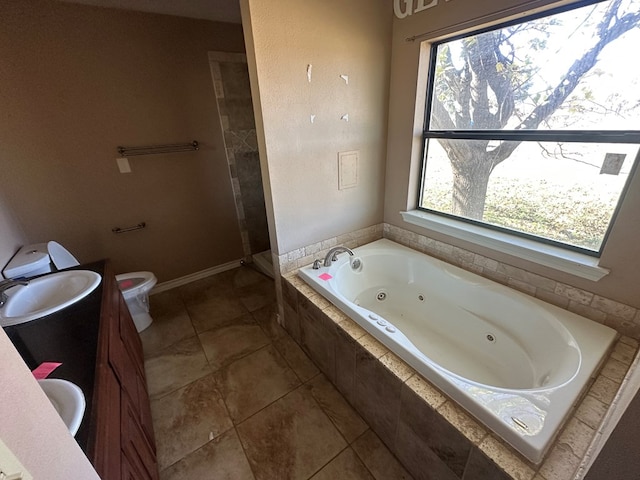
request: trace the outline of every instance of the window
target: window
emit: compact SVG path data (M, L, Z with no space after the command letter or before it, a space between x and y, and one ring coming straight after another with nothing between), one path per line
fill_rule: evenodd
M532 17L433 44L431 48L419 209L596 256L600 254L637 162L640 140L640 63L634 60L640 40L640 0L586 2Z

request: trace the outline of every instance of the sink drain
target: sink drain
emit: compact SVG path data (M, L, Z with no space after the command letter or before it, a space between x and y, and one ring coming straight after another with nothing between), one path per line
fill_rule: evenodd
M488 333L487 335L486 333L486 340L492 343L495 343L496 341L495 336L492 334Z
M376 298L379 301L384 301L387 297L387 293L383 291L381 291L377 293Z

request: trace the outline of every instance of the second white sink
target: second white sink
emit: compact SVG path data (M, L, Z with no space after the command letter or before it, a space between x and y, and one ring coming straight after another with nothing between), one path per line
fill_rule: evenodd
M0 326L4 327L23 323L43 317L62 309L82 299L94 290L100 283L101 277L98 273L86 270L69 270L71 271L58 272L31 280L27 285L14 287L6 291L8 298L4 306L0 309Z
M81 389L75 384L65 380L59 379L43 379L38 381L40 386L60 416L72 435L75 435L81 423L86 406L85 398Z

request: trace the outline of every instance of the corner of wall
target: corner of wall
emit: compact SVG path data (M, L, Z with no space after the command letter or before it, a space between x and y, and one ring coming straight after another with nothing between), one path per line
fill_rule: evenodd
M3 199L0 195L0 270L2 270L6 264L16 252L19 247L26 243L26 239L24 233ZM1 274L0 278L3 278Z

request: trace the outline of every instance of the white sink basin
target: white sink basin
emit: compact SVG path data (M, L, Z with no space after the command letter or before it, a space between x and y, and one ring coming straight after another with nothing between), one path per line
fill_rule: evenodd
M0 310L0 326L8 326L20 324L40 318L62 309L82 299L94 290L100 282L101 276L96 272L84 270L71 270L48 275L31 280L28 285L10 288L5 292L9 298Z
M81 423L85 410L86 404L83 392L77 385L68 381L59 379L43 379L38 381L40 386L60 416L72 435L75 435Z

